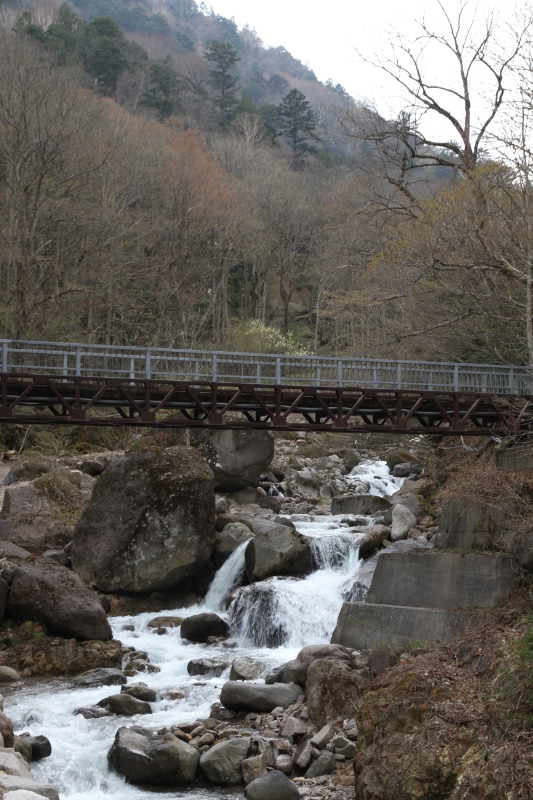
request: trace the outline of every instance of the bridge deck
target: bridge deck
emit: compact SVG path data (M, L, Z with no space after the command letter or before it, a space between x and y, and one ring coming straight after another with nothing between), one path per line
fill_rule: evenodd
M0 420L8 422L105 425L138 425L184 427L218 427L333 430L488 435L528 430L532 424L533 370L523 367L313 357L110 347L91 345L0 340L2 369L0 407Z

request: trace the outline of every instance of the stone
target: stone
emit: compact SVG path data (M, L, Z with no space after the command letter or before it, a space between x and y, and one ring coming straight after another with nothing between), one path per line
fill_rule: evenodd
M3 795L3 800L43 800L44 795L35 793L37 792L21 789L17 789L19 790L10 791Z
M397 554L387 554L378 562L367 597L367 602L397 606L423 607L445 609L495 606L506 597L518 578L511 557L500 554L450 553L433 552L416 552Z
M336 628L332 636L332 642L339 643L349 648L362 650L367 648L376 649L382 647L399 648L411 643L435 641L448 642L467 632L474 622L472 615L464 611L384 605L362 602L344 603L339 614Z
M124 716L134 716L138 714L151 714L152 710L150 705L128 694L121 693L107 697L98 702L97 706L107 709L113 714Z
M263 753L262 754L243 760L242 765L243 780L246 785L259 778L267 772L266 767L266 757Z
M159 616L149 621L147 627L151 629L155 629L180 627L184 621L182 617L163 616Z
M28 733L22 733L19 738L23 739L31 747L31 761L39 761L50 756L52 752L51 744L49 740L46 736L42 735L33 736Z
M305 774L305 779L316 778L322 776L331 774L337 767L337 763L335 756L332 752L323 752L309 768Z
M311 741L307 740L301 742L297 747L293 756L293 761L295 765L301 769L306 769L310 762L313 746Z
M30 792L37 795L40 800L44 797L48 800L60 800L58 791L54 786L35 781L31 777L30 779L7 775L0 774L0 789L4 791L4 798L8 792L10 793L18 791Z
M392 470L393 477L406 478L412 474L412 466L410 462L396 464Z
M330 742L334 735L334 731L331 725L326 724L312 737L310 741L311 745L319 750L323 749Z
M389 654L384 651L372 650L367 657L367 664L371 672L373 677L377 677L385 671L391 666L391 660Z
M109 685L121 685L127 683L127 678L121 670L113 668L97 668L83 673L72 679L73 684L80 687L91 687Z
M73 569L88 583L105 592L146 592L173 588L202 569L211 557L215 539L213 477L206 462L194 448L172 447L160 452L141 451L112 461L94 487L92 497L75 529L71 552Z
M281 732L282 736L289 737L291 736L296 739L307 735L307 724L302 720L297 717L291 716L287 718Z
M234 430L229 429L214 432L197 442L196 447L206 459L214 474L215 490L226 492L235 492L250 486L255 486L260 476L272 461L274 454L274 440L268 431L254 430Z
M32 749L31 745L22 736L14 735L14 749L17 754L19 754L26 763L30 764L32 760Z
M23 759L18 757L14 748L0 747L0 774L4 773L8 775L25 779L33 779L27 763Z
M230 681L225 683L222 689L220 699L223 706L232 711L245 711L268 712L279 706L286 708L297 700L302 693L302 688L295 684L275 684L271 685L261 684L251 684L239 681Z
M385 540L389 538L391 534L391 529L387 526L379 524L375 524L368 528L359 541L359 554L361 558L363 558L382 546Z
M251 739L246 737L223 741L216 744L200 757L200 767L208 779L213 783L224 785L237 785L243 782L242 762L246 759L251 745Z
M155 691L142 683L134 684L127 686L122 686L121 693L129 695L137 699L148 703L156 701L157 695Z
M7 666L3 665L0 668L0 683L19 681L21 680L21 677L17 671Z
M107 709L96 706L89 706L85 707L80 707L76 709L73 713L73 715L80 715L87 719L96 719L111 716L110 712Z
M47 550L43 553L43 557L49 558L66 567L69 567L71 562L70 558L64 550Z
M255 780L246 787L245 796L248 800L300 800L300 794L295 784L280 771L275 770Z
M43 549L61 547L67 544L70 538L70 533L68 527L52 515L50 506L46 498L40 496L35 481L22 481L11 485L6 489L2 509L0 513L0 539L10 541L16 540L23 541Z
M400 504L393 506L392 515L391 538L393 542L406 539L410 529L416 525L416 516L406 507Z
M191 660L187 666L188 675L208 675L218 677L229 667L229 662L220 659L202 658L201 659Z
M22 548L9 541L2 541L0 544L0 558L14 561L24 560L30 555L29 551Z
M307 575L316 568L313 559L310 538L286 526L270 524L270 527L265 526L261 532L256 532L255 536L248 544L245 555L245 567L247 576L250 582L261 581L269 577L278 576Z
M354 757L356 750L356 745L344 736L336 736L332 741L334 748L334 753L337 755L342 755L346 757L344 758L351 759Z
M243 543L252 538L253 534L247 525L239 522L227 524L221 532L217 533L213 557L213 563L217 569L221 567L232 553Z
M270 672L265 676L265 684L270 685L277 683L282 683L284 674L286 669L288 665L284 664L276 668Z
M230 675L230 680L233 681L239 680L246 681L252 681L257 679L260 677L263 667L261 663L254 659L245 656L235 658L232 663Z
M343 462L344 466L349 472L361 462L362 458L360 454L357 450L353 449L347 449L343 456Z
M272 518L272 522L276 524L283 525L292 529L296 529L294 523L290 518L278 515Z
M308 672L306 686L308 713L311 720L317 727L322 727L328 722L339 718L355 717L361 705L364 693L369 687L369 677L366 681L359 672L353 670L345 661L316 660L310 666Z
M190 784L195 778L200 754L194 748L170 734L160 735L134 725L132 728L122 727L118 729L114 742L108 754L109 764L130 782L136 785L180 786Z
M10 719L6 716L4 712L0 712L0 735L3 740L3 746L7 748L12 748L14 745L14 740L13 725Z
M344 647L334 644L327 645L313 645L305 647L299 652L295 660L292 661L289 670L290 680L294 683L304 686L306 682L308 670L312 662L318 659L325 659L345 661L349 666L354 667L354 663L349 651Z
M181 637L190 641L198 643L206 643L208 637L213 636L218 636L227 637L229 630L228 624L220 617L213 613L202 613L185 618L181 626Z
M356 494L354 495L348 495L334 498L332 502L331 511L332 515L344 514L370 516L377 516L380 512L385 511L390 507L390 502L387 498L368 494Z
M129 677L132 677L140 673L156 673L160 672L160 668L156 665L152 664L145 659L139 658L135 658L130 660L124 670L124 674Z
M218 533L222 532L227 525L234 524L241 524L248 528L253 534L254 530L252 521L246 517L238 514L224 513L216 515L215 526Z
M84 584L80 577L67 568L48 559L33 555L18 564L14 572L8 607L12 617L19 620L32 620L40 623L50 630L61 635L82 640L107 640L112 638L112 633L105 613L95 593Z
M276 757L274 764L274 769L278 770L283 773L288 774L292 773L293 765L293 761L291 755L285 754L281 754Z

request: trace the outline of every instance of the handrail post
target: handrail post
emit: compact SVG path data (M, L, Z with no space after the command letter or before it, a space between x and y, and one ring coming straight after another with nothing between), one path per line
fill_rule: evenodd
M455 364L454 369L454 391L458 392L459 390L459 366Z
M276 385L281 385L281 358L277 356L276 361Z
M145 379L150 381L151 377L151 350L147 348L145 356Z
M76 347L75 356L75 375L77 376L81 376L81 347L77 346L79 347Z
M338 360L337 363L337 383L338 387L343 387L343 364L342 360Z
M8 369L8 342L4 340L3 344L2 351L2 372L7 375Z
M212 353L212 383L216 383L218 379L217 372L217 357L216 353Z
M514 393L515 381L515 376L514 369L512 366L509 371L509 375L508 379L509 385L509 393L512 394Z
M401 389L402 387L402 380L401 363L397 361L396 366L396 389Z

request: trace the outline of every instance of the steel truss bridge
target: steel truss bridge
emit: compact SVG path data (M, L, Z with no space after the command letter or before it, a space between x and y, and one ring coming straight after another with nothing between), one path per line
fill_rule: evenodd
M0 402L0 422L200 428L253 428L327 431L417 433L480 435L505 435L533 429L533 368L507 366L197 351L6 340L0 340L1 393Z

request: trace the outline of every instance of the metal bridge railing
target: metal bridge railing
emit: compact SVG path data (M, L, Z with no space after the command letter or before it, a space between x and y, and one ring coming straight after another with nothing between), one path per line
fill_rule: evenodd
M389 389L476 392L499 394L533 394L533 368L529 367L408 361L393 361L380 359L344 358L245 353L231 353L219 351L193 351L157 348L124 347L71 343L58 343L0 339L0 366L3 373L37 373L65 376L115 377L129 379L177 380L240 383L259 385L304 385L330 387L353 387Z

